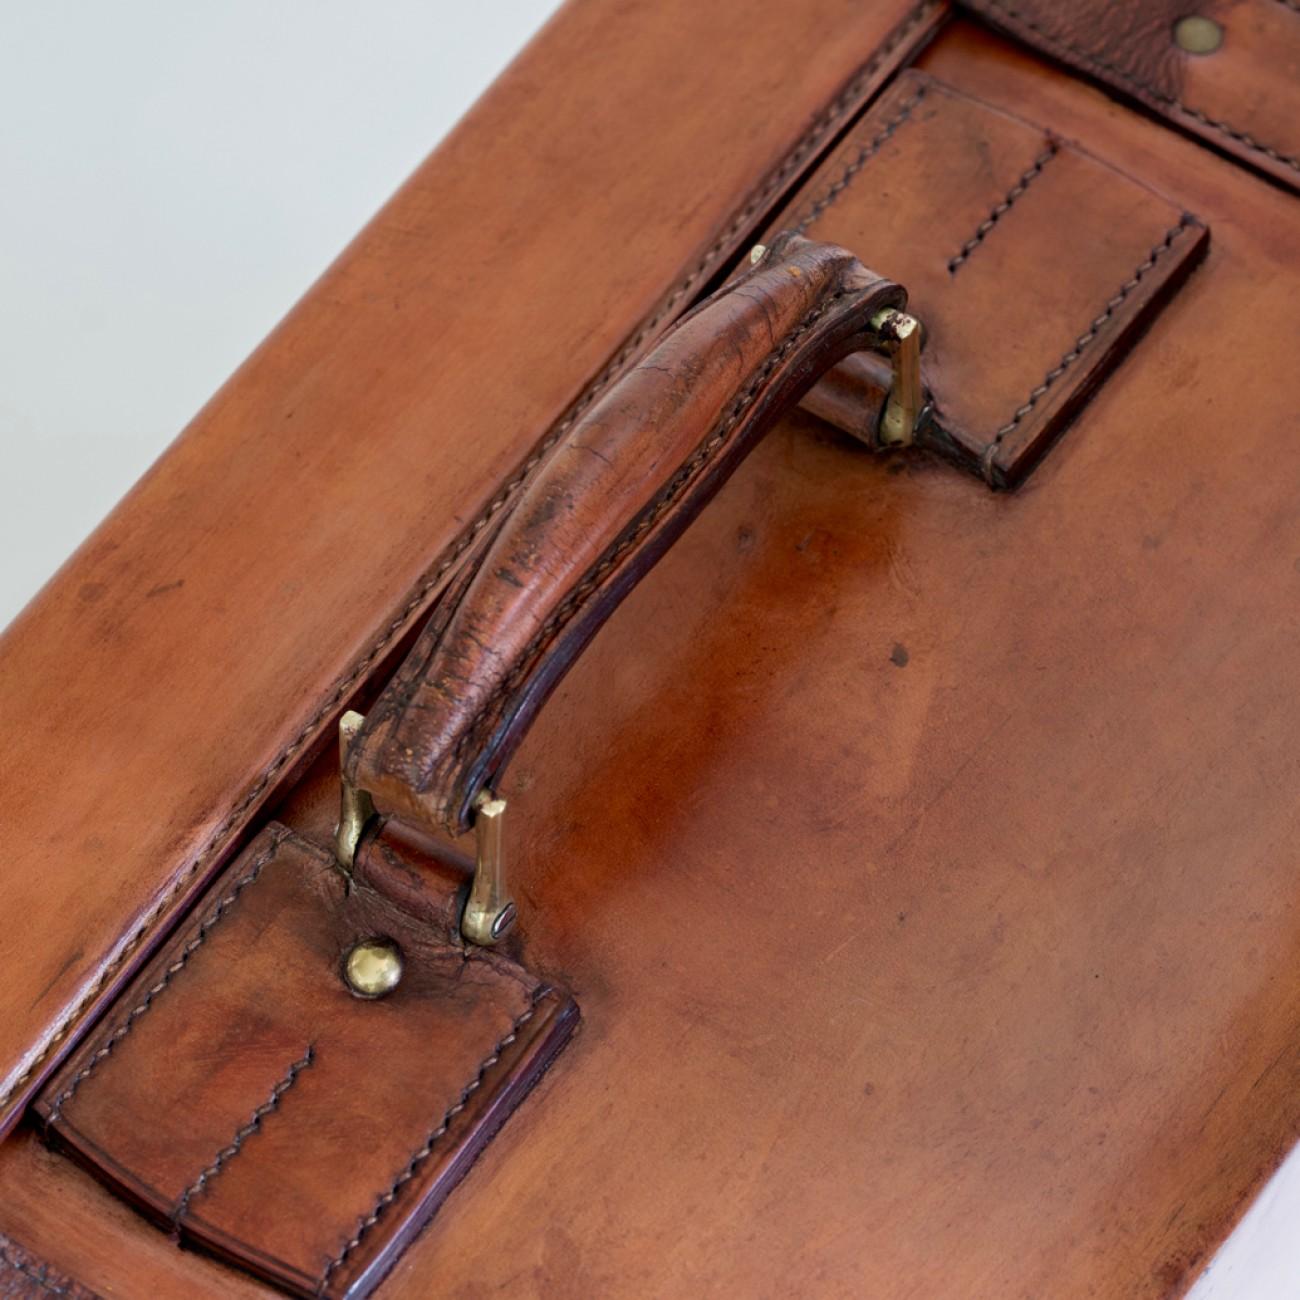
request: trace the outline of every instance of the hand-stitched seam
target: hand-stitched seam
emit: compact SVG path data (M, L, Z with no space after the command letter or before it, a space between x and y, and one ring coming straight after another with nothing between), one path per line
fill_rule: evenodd
M257 880L266 866L273 860L287 831L275 833L272 842L254 862L247 873L240 878L228 894L220 900L193 936L181 950L175 961L169 965L158 982L154 984L55 1100L51 1108L48 1123L52 1125L58 1121L63 1110L83 1084L131 1031L177 974L184 969L192 956L206 941L213 929L229 912L247 887Z
M987 478L994 457L1004 437L1013 431L1034 408L1044 395L1068 372L1120 306L1192 223L1189 217L1183 216L1177 225L1169 229L1161 241L1151 248L1146 257L1105 305L1104 309L1090 324L1055 366L1047 372L1042 382L1031 391L1024 404L1016 409L1011 419L999 429L993 439L985 448L981 458Z
M676 505L687 487L727 440L772 373L823 315L848 293L843 288L809 311L782 344L771 352L745 388L734 399L709 436L673 476L650 507L621 536L612 543L533 636L514 668L493 690L480 709L477 722L462 733L447 756L454 769L471 743L477 746L496 725L496 714L514 689L526 678L549 642L556 637L586 599L628 551L634 549L667 511ZM444 816L450 819L451 809L444 809Z
M361 1243L396 1198L402 1187L413 1178L449 1129L456 1116L464 1110L470 1098L483 1084L489 1070L498 1063L502 1052L515 1041L521 1028L536 1015L539 1002L551 990L543 985L533 993L528 1007L515 1019L510 1028L495 1044L460 1093L457 1100L447 1108L438 1124L415 1151L385 1192L379 1195L369 1214L360 1219L355 1234L327 1265L317 1286L317 1295L323 1294L331 1277Z
M1212 118L1201 110L1191 107L1179 99L1139 79L1125 70L1103 60L1093 53L1048 32L1036 22L1000 0L985 0L990 6L1001 11L1010 19L1036 33L1049 48L1067 52L1091 68L1111 75L1130 87L1147 95L1161 104L1178 109L1220 134L1236 141L1250 150L1266 156L1296 171L1300 171L1300 159L1285 154L1222 120Z
M314 1062L314 1045L310 1045L302 1057L292 1064L285 1075L273 1088L267 1100L255 1109L248 1121L237 1130L231 1142L219 1151L214 1159L184 1192L178 1202L172 1217L173 1224L179 1225L186 1215L194 1198L202 1194L211 1183L240 1151L247 1139L259 1132L265 1119L277 1110L284 1096L293 1086L301 1072Z
M683 296L708 273L733 239L742 233L756 213L818 149L843 113L852 107L877 71L937 7L935 0L921 0L798 141L776 172L767 177L690 271L648 319L601 370L508 481L496 493L480 515L442 555L399 612L318 709L217 827L203 849L127 936L116 953L76 1001L20 1075L0 1095L0 1109L7 1105L69 1032L74 1022L94 999L201 868L224 846L226 838L331 714L386 651L450 570L584 411L619 374L623 365L674 309Z
M804 234L848 190L867 163L912 115L913 111L926 95L929 86L921 84L915 92L900 105L895 115L866 145L862 146L840 175L811 205L795 227L796 234Z
M962 247L959 253L948 261L948 271L954 275L999 222L1025 193L1036 178L1041 175L1047 164L1059 152L1059 144L1054 140L1049 139L1046 148L1021 175L999 203L995 205L988 215L977 227L975 232Z
M0 1245L0 1261L35 1282L43 1289L50 1294L57 1295L68 1295L70 1290L66 1287L54 1284L43 1271L34 1269L15 1257L4 1247Z

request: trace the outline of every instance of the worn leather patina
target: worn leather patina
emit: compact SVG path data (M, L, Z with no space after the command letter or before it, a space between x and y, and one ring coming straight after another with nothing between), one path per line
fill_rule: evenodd
M1180 1294L1300 1132L1295 656L1300 464L1290 353L1300 327L1300 208L1274 174L971 19L956 19L913 61L921 72L1134 178L1213 232L1203 258L1019 489L1000 493L923 450L879 456L806 412L782 419L603 626L546 703L504 774L519 920L512 958L580 999L585 1027L380 1285L380 1296L921 1295L1160 1298ZM105 1026L132 1009L112 997L133 966L214 901L204 887L273 817L297 837L328 845L339 800L333 717L348 702L370 708L459 565L522 489L534 451L759 237L888 77L924 13L819 1L767 11L669 3L610 7L579 0L558 19L7 636L0 675L7 819L5 1069L15 1107L68 1042L69 1010ZM102 1295L267 1296L267 1285L174 1241L43 1139L31 1120L0 1143L0 1228L33 1267ZM1090 242L1061 221L1062 265L1088 273ZM1003 197L1037 154L1007 177L991 156L986 181ZM1064 321L1035 321L1033 347L1058 346ZM824 114L863 75L872 86L832 121ZM268 1062L264 1101L300 1056ZM956 276L1018 228L1007 218ZM1266 143L1260 122L1221 116Z

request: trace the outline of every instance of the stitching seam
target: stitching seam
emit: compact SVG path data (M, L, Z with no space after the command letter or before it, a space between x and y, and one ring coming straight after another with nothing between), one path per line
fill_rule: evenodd
M1054 50L1067 52L1095 71L1107 73L1132 89L1138 90L1164 106L1176 108L1225 137L1237 141L1248 149L1268 157L1296 171L1300 171L1300 159L1285 154L1222 120L1211 118L1203 111L1189 106L1180 100L1138 79L1128 72L1099 58L1095 54L1051 34L1033 20L1000 0L986 0L987 4L1039 36L1045 45Z
M239 1152L246 1140L260 1130L263 1120L277 1109L283 1097L297 1080L299 1074L314 1062L314 1045L310 1045L302 1058L293 1063L284 1077L275 1085L266 1101L254 1110L248 1122L237 1130L231 1143L219 1151L212 1163L203 1170L181 1197L172 1216L174 1225L179 1225L188 1212L192 1200L203 1192L210 1183Z
M10 1254L6 1248L0 1245L0 1260L6 1265L35 1282L47 1292L56 1295L66 1295L70 1293L67 1287L57 1285L49 1281L48 1276L42 1271L35 1270Z
M1071 367L1094 340L1102 328L1145 276L1191 224L1190 218L1183 216L1148 253L1145 259L1107 302L1104 309L1062 357L1056 366L1049 370L1040 384L1031 391L1025 403L1018 407L1009 421L1000 428L981 456L985 477L989 475L994 457L1004 437L1013 431L1034 408L1038 402Z
M1058 152L1059 144L1050 138L1046 148L1023 173L1002 199L976 229L975 233L962 247L959 253L948 261L948 271L954 275L961 266L1027 190L1032 182L1042 173L1047 164Z
M174 961L100 1048L96 1052L53 1103L48 1121L50 1125L57 1123L64 1108L81 1086L129 1033L195 953L205 942L213 929L229 912L245 889L257 880L265 867L274 858L287 831L277 833L268 848L257 858L248 872L238 880L230 892L218 903Z
M536 1015L539 1002L551 990L543 987L534 991L529 1006L515 1019L507 1033L500 1038L480 1064L474 1075L461 1091L457 1101L448 1107L437 1126L428 1135L386 1191L378 1197L370 1213L360 1220L355 1234L327 1265L317 1286L317 1295L322 1295L332 1275L358 1246L395 1199L403 1186L411 1180L447 1131L457 1115L464 1110L472 1094L481 1087L488 1071L497 1064L503 1051L516 1040L519 1030Z
M743 232L754 216L831 134L840 116L852 108L879 69L937 7L935 0L922 0L798 141L777 171L768 177L646 323L599 372L557 425L542 439L514 476L503 485L471 526L452 545L375 642L214 831L208 843L130 933L97 978L74 1003L35 1057L0 1097L0 1109L6 1106L68 1033L76 1019L95 998L202 866L224 845L224 840L293 758L382 655L452 567L585 410L617 376L623 365L671 312L684 295L705 276L731 241Z
M900 105L897 113L867 145L863 146L851 162L847 164L840 177L813 203L795 228L797 234L803 235L838 199L851 185L864 166L911 116L914 109L924 98L929 87L923 83L911 96Z
M736 396L716 427L667 484L658 498L623 536L614 542L533 636L516 665L484 701L476 723L460 735L450 754L451 763L456 764L472 740L476 745L494 726L499 704L528 676L545 647L562 629L579 606L626 553L635 547L669 509L676 505L688 485L725 442L773 372L815 323L849 292L841 288L808 313L780 346L772 351L746 387Z

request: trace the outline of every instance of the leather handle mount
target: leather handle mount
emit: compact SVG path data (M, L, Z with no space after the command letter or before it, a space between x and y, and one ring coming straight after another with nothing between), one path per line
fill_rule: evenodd
M345 823L349 795L405 820L458 835L479 820L481 872L485 825L500 820L488 793L546 698L610 614L703 508L767 429L828 369L853 351L882 350L896 354L897 391L915 368L916 322L904 315L906 290L870 271L843 249L785 233L751 255L751 265L685 316L580 419L544 463L473 565L449 588L411 652L363 722L353 714L344 744ZM493 942L509 928L505 899L498 898L486 925L462 922L467 937ZM915 416L919 395L896 392L881 418L882 430Z

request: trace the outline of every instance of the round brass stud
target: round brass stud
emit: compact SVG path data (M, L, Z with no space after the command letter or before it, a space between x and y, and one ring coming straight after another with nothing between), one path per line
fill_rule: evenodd
M1224 31L1220 24L1209 18L1197 15L1191 15L1181 19L1174 25L1174 38L1177 45L1185 52L1196 55L1205 55L1217 51L1223 43Z
M404 969L400 949L389 939L376 939L358 942L347 953L343 967L344 978L350 990L357 996L369 999L379 998L391 992L400 981Z

